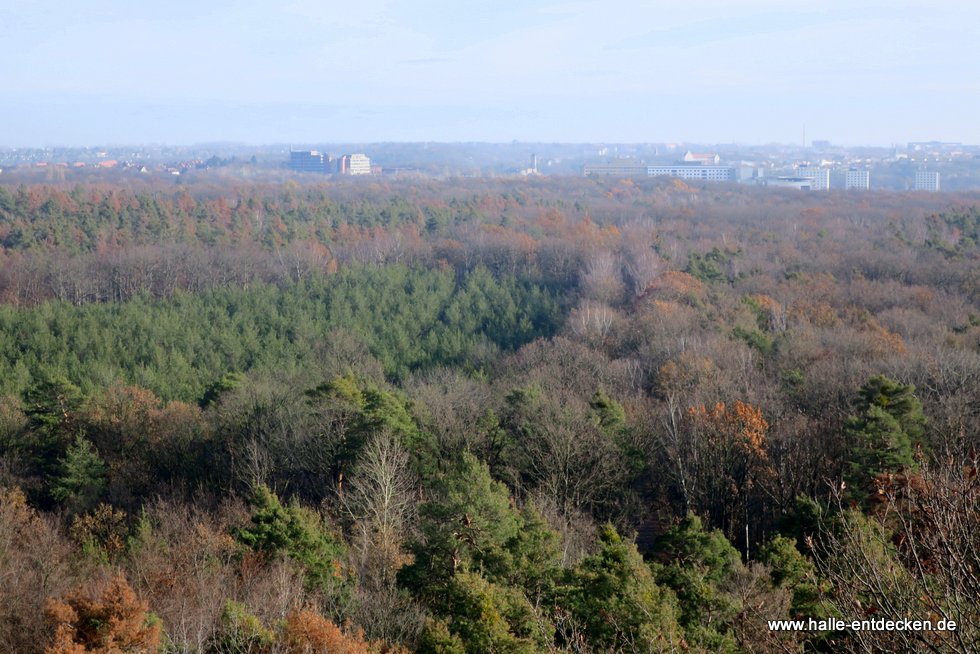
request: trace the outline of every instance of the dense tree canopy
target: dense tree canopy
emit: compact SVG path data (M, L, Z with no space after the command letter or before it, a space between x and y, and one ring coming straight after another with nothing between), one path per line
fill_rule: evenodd
M977 459L980 442L980 264L976 195L813 193L653 180L530 178L264 184L202 179L186 182L0 187L0 650L27 653L100 651L330 653L977 651L980 620ZM954 619L957 631L770 630L770 619Z

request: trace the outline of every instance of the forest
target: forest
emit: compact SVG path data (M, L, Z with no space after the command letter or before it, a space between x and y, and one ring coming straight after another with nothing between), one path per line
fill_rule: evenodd
M660 179L502 178L249 181L203 175L190 181L94 179L85 183L0 184L0 651L27 654L329 654L980 652L980 194L805 192ZM770 629L772 620L955 621L956 629Z

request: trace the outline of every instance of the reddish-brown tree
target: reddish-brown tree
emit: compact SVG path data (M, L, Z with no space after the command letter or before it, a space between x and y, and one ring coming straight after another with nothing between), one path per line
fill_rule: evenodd
M52 641L45 650L45 654L151 654L156 652L160 645L161 627L158 623L149 619L146 603L139 600L122 575L117 575L94 597L78 591L62 599L50 598L45 607L45 614L53 628Z

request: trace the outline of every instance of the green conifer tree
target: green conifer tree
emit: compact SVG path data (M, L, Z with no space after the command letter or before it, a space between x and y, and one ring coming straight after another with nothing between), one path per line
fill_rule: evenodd
M923 435L926 421L921 404L915 396L915 386L902 384L883 375L876 375L861 387L854 402L855 414L850 416L845 428L851 439L851 456L846 478L854 490L860 492L867 489L868 483L880 474L897 472L915 467L915 449Z
M561 610L568 611L572 620L563 624L558 637L567 645L577 645L576 640L580 638L594 651L618 651L667 652L685 650L683 635L677 621L676 600L672 592L658 585L650 569L643 561L634 544L625 542L611 525L605 525L600 536L598 553L584 560L573 572L566 587L559 590Z
M53 499L63 505L72 513L81 513L94 508L104 493L106 486L106 465L92 444L80 435L59 461L59 471L51 481L50 492Z
M655 547L661 563L654 565L657 581L675 592L678 598L680 610L678 619L689 641L713 652L736 652L737 646L731 627L741 607L736 599L725 591L725 586L742 567L740 554L729 542L720 530L705 530L700 519L691 513L660 538Z

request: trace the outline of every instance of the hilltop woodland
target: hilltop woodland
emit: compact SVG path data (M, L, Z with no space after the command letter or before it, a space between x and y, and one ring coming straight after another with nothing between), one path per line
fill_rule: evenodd
M652 181L558 178L251 183L203 176L191 181L0 186L0 651L33 654L188 652L215 654L327 653L980 652L980 233L980 196L944 194L813 193ZM954 619L956 631L768 631L767 619Z

